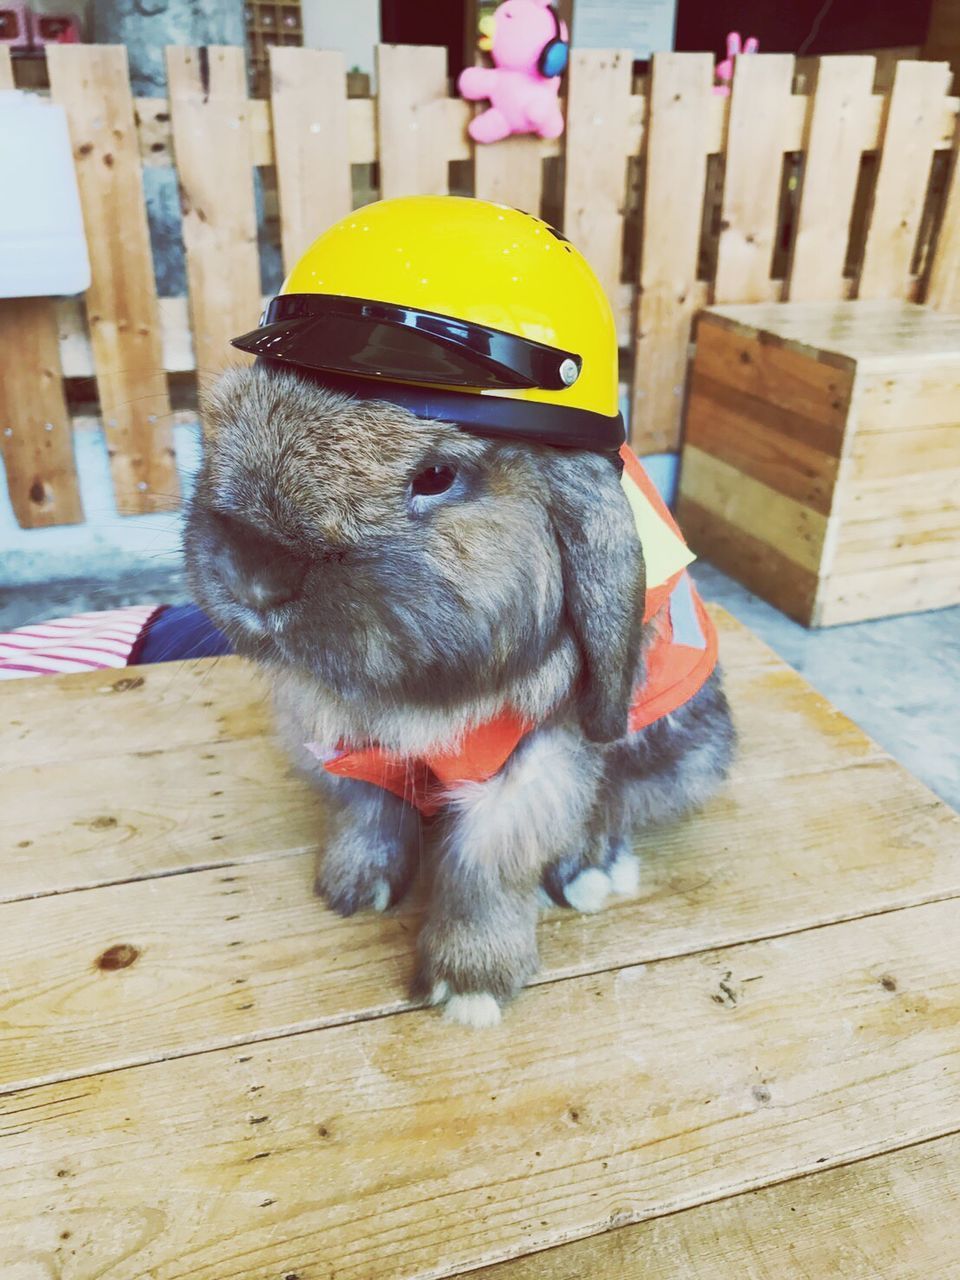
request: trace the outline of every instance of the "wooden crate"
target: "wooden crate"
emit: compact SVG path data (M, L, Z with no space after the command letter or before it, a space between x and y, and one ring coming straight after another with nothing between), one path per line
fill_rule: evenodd
M832 303L796 303L712 308L699 318L681 473L680 521L695 548L767 600L807 625L829 625L960 604L960 317L895 300Z
M0 760L0 1276L178 1280L714 1280L955 1280L960 1273L960 1216L944 1202L960 1165L960 819L743 628L718 611L721 651L742 745L728 785L695 818L636 835L644 872L639 891L594 917L552 909L540 921L541 972L493 1031L454 1027L407 997L419 920L415 902L342 920L313 896L311 867L328 818L320 798L292 774L272 737L262 682L238 657L0 684L0 712L17 745Z

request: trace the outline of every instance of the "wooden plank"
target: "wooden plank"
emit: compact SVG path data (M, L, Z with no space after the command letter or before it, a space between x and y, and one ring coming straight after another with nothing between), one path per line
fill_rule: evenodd
M266 738L193 744L171 752L156 750L111 759L82 757L71 762L10 769L0 773L0 805L5 816L1 846L4 868L0 901L200 868L220 866L314 849L324 833L324 810L313 794L297 779L279 748Z
M844 298L848 290L844 270L849 230L862 154L867 145L868 106L870 102L875 68L874 57L821 57L818 66L816 85L810 106L808 126L802 143L804 159L791 258L783 296L792 300Z
M945 201L936 238L924 300L939 311L960 311L960 131L957 131L953 151Z
M898 478L905 475L937 473L960 468L960 420L950 424L862 434L858 431L854 435L849 453L852 461L850 473L854 481Z
M780 195L787 118L790 105L794 60L792 55L762 54L738 58L731 95L725 150L725 170L720 233L713 297L715 301L761 302L779 295L779 287L770 277Z
M691 547L719 568L789 616L808 625L812 617L819 585L818 573L801 566L768 543L763 536L749 533L732 521L701 505L682 491L678 499L677 518Z
M687 413L688 443L725 462L744 474L824 515L830 515L839 464L838 458L808 442L803 430L812 420L797 415L791 419L780 409L731 389L699 372L695 365Z
M541 211L543 175L540 140L527 136L514 136L492 145L476 145L474 152L474 193L478 198L508 205L539 216Z
M917 1280L926 1276L949 1276L960 1263L960 1217L942 1212L942 1188L951 1184L960 1163L960 1136L955 1134L810 1177L787 1182L512 1261L471 1272L472 1280L581 1280L585 1277L616 1277L620 1280L752 1280L782 1275L793 1278L841 1276L846 1280Z
M843 521L901 517L926 512L936 519L937 513L952 511L956 506L956 496L960 488L960 468L950 468L939 473L924 473L847 484L838 490L834 513Z
M911 297L910 268L925 199L944 98L948 88L949 70L946 64L904 61L898 64L889 100L857 294L861 298Z
M620 285L623 237L623 216L626 200L627 146L626 130L630 104L632 56L627 50L572 49L567 88L563 232L588 259L612 304L617 297Z
M87 674L0 683L0 726L13 749L0 768L20 768L72 762L81 754L88 759L170 751L187 746L260 737L273 731L266 687L255 669L238 657L146 665L131 669L91 671Z
M960 556L940 558L921 565L914 562L891 564L852 573L833 573L822 583L816 625L828 626L889 616L896 613L911 613L945 608L960 604Z
M0 905L0 961L8 985L0 1000L5 1032L0 1048L0 1090L7 1090L407 1009L415 936L420 924L416 898L386 918L367 913L342 921L312 895L313 855L307 854L88 890L80 919L72 893ZM780 934L960 894L960 836L957 818L891 761L779 665L732 680L732 693L750 698L737 720L745 734L744 753L721 800L690 822L636 838L644 870L640 895L591 918L554 910L540 922L541 968L538 983ZM136 970L113 984L105 982L96 958L121 945L136 949ZM804 764L780 750L775 765L764 753L773 716L781 717L781 742L798 729ZM735 869L730 866L731 841L740 849Z
M351 212L352 194L347 116L346 69L342 53L273 45L270 49L271 100L281 220L281 238L285 271L290 271L310 243L325 229Z
M440 1277L943 1135L960 1126L960 1064L954 1011L960 996L960 903L953 900L724 950L539 986L518 1003L505 1027L483 1034L444 1026L432 1012L405 1014L31 1089L4 1099L6 1162L0 1180L6 1215L0 1263L55 1254L68 1229L89 1274L185 1276L201 1280L232 1274L335 1273L340 1280ZM589 1034L556 1035L575 1026Z
M52 298L30 298L26 299L0 299L0 382L3 386L0 441L9 498L19 526L27 528L76 523L84 519L73 448L72 427L64 395L58 343L56 311Z
M713 67L711 56L659 53L653 57L643 202L643 221L637 301L635 363L630 421L631 443L643 453L676 448L678 443L692 318L705 299L705 290L697 278L701 221L710 141L708 135L708 105L717 100L712 93Z
M0 777L6 822L2 847L9 862L0 881L0 892L15 898L236 861L256 856L258 838L267 852L293 853L319 839L321 802L295 780L273 741L255 735L266 726L262 684L239 658L64 678L21 685L0 695L4 722L22 755ZM757 644L747 645L735 635L725 637L724 662L730 671L756 661ZM109 712L116 729L109 739L103 739L103 697L128 700ZM779 732L765 745L766 769L777 772ZM36 787L56 798L42 806L42 820L37 818ZM791 742L786 768L803 759L800 743ZM71 714L56 719L57 689ZM259 780L249 795L243 790L248 773ZM25 728L29 717L35 718L40 741ZM232 681L238 686L232 696L223 689ZM245 829L241 813L249 813L249 830ZM284 825L283 804L291 809Z
M766 328L764 316L757 316L755 325L730 325L724 317L710 310L698 319L696 337L696 371L757 401L761 401L782 412L785 420L793 416L807 421L806 438L817 447L838 457L842 450L853 387L852 362L830 363L813 351L797 350L779 341L777 335Z
M64 894L0 906L0 965L9 993L0 1002L6 1033L0 1048L0 1090L216 1047L407 1008L412 939L418 925L415 901L393 917L363 915L344 922L310 896L311 854L88 890L80 918L72 895ZM592 919L556 911L541 923L542 981L803 929L861 914L886 911L960 893L960 820L927 792L745 629L719 614L728 695L735 709L742 744L730 783L715 803L688 822L637 836L644 872L640 896ZM134 969L112 986L94 960L119 945L136 952ZM143 719L149 718L148 690L124 693ZM85 677L75 680L102 716L102 695ZM176 709L170 698L160 707L159 732ZM195 676L185 669L176 681L195 694ZM126 864L136 860L129 843L118 853ZM241 685L247 668L226 662ZM728 856L732 842L741 850L734 869Z
M446 48L425 46L378 45L376 52L378 95L376 105L381 198L415 194L445 194L448 190L448 161L442 145L447 95Z
M960 422L960 362L954 357L944 359L940 365L913 368L907 367L888 375L864 373L858 378L857 433L918 428Z
M192 332L198 373L210 379L230 364L246 362L249 358L228 345L232 338L256 326L261 298L251 155L248 144L248 108L244 54L239 47L211 46L207 49L168 47L166 53L172 123L180 188Z
M101 411L118 509L123 514L169 509L178 498L179 486L169 419L170 403L160 347L156 289L137 144L126 50L121 46L50 45L46 51L53 99L65 108L72 140L92 273L86 303Z
M683 454L681 477L681 493L688 499L765 542L801 568L816 573L821 562L828 519L822 514L799 502L740 472L736 468L692 445L686 445Z
M15 88L12 66L12 62L10 54L9 45L0 46L0 90L11 90Z
M909 563L927 564L933 561L960 559L960 506L953 504L949 508L874 520L843 523L839 528L830 565L830 576Z

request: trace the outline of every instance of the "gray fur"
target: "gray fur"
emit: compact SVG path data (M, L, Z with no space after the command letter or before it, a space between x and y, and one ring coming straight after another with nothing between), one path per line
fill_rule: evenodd
M536 970L535 909L540 882L561 902L565 886L586 866L605 867L627 843L633 826L673 818L705 800L725 776L734 738L718 675L685 707L640 733L625 738L631 692L642 671L643 560L616 470L598 456L478 439L449 424L423 421L386 402L356 402L289 373L249 367L224 374L205 407L210 436L186 530L187 560L196 597L242 651L261 663L273 681L280 736L301 770L328 795L334 811L333 834L318 871L318 890L341 913L397 900L422 860L432 869L432 893L419 948L418 988L450 996L489 993L503 1002ZM330 776L303 744L377 743L411 757L456 744L466 730L508 706L537 724L499 774L485 783L461 785L437 820L421 825L417 812L378 788ZM423 467L456 466L459 478L450 493L431 500L412 493L411 480Z

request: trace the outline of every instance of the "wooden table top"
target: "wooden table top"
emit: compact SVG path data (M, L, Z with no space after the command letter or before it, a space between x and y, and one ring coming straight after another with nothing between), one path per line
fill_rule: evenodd
M456 1028L407 1001L417 911L339 920L310 895L312 853L325 828L320 802L290 774L272 739L259 680L238 658L21 681L0 686L4 749L0 789L0 1277L72 1280L402 1280L463 1274L507 1280L715 1280L774 1277L946 1280L960 1275L960 1218L954 1202L960 1158L960 820L740 625L718 612L728 684L743 744L732 782L699 818L640 838L644 874L639 894L593 917L550 911L540 922L542 972L492 1032Z

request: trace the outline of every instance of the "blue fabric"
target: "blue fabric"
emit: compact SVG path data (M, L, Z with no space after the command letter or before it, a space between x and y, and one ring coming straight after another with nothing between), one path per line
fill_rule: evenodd
M151 622L138 652L131 659L131 665L144 664L223 655L233 653L233 648L225 635L217 628L206 614L194 604L165 607Z
M684 572L671 594L669 605L674 642L683 645L698 649L706 649L706 640L694 607L691 580L688 573Z

